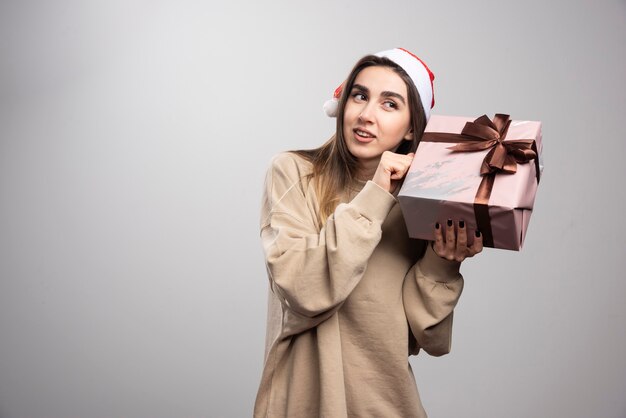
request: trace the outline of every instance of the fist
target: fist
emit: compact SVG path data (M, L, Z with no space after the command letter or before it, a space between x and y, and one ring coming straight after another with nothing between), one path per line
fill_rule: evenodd
M399 154L389 151L385 151L382 155L374 175L372 181L388 192L393 193L401 180L404 178L412 162L415 153L403 154Z

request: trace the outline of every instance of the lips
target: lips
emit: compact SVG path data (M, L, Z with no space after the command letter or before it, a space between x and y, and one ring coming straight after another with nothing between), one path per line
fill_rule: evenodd
M370 142L376 138L376 136L370 132L368 130L359 128L355 128L353 131L355 135L355 138L360 142Z

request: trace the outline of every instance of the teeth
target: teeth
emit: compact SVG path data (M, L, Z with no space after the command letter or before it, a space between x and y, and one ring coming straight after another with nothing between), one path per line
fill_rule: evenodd
M373 137L373 135L371 135L365 132L360 130L356 130L356 133L361 136L366 137Z

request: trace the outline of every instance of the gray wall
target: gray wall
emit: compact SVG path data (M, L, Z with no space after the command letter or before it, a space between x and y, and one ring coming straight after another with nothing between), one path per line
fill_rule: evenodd
M272 155L282 150L316 146L331 135L334 124L320 108L360 55L401 45L423 56L436 73L436 113L463 115L510 113L516 119L543 120L546 168L523 252L488 250L463 266L467 286L456 313L453 352L444 358L419 357L411 359L425 405L432 417L626 417L626 277L626 230L624 174L626 95L626 5L623 0L577 1L384 2L380 1L257 2L240 0L217 5L196 1L2 1L0 10L0 417L249 417L262 367L267 284L257 228L263 174Z

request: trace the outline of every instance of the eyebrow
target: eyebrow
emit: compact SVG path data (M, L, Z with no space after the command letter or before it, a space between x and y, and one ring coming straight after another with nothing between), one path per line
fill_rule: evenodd
M403 96L395 92L389 91L383 91L382 93L381 91L381 96L386 97L392 97L396 98L402 102L402 104L406 105L406 102ZM354 84L353 87L354 88L364 92L365 93L369 93L370 91L368 88L362 85L358 84Z

